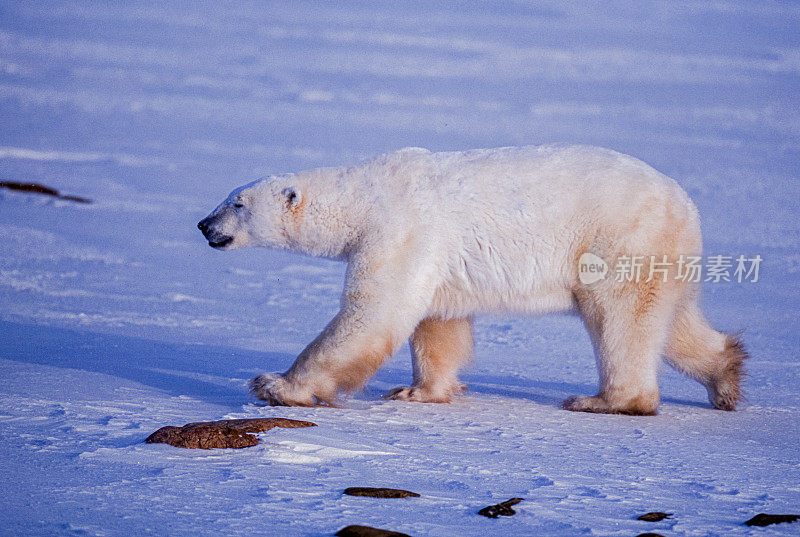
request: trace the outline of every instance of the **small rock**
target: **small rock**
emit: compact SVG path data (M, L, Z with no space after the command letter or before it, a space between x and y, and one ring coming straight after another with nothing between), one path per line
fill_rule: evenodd
M351 487L344 490L344 494L352 496L357 496L381 498L395 498L420 497L420 495L416 493L400 489L364 487Z
M671 518L673 514L672 513L656 512L649 512L636 518L639 520L651 522L657 522L662 520Z
M339 530L335 535L338 537L410 537L409 535L398 532L359 525L350 525Z
M517 512L510 507L523 501L523 498L512 498L508 500L495 505L488 506L478 511L478 514L491 518L496 518L499 516L512 516Z
M144 441L148 443L165 443L178 447L197 449L228 448L242 448L257 445L260 441L253 433L263 432L275 427L291 428L317 426L314 423L283 418L255 418L249 419L217 420L219 421L190 423L181 427L169 426L163 427L152 434Z
M648 533L643 533L638 535L637 537L664 537L663 535L654 533L646 532Z
M761 513L745 522L745 525L752 526L765 526L782 523L791 523L800 520L800 515L792 514L769 514Z

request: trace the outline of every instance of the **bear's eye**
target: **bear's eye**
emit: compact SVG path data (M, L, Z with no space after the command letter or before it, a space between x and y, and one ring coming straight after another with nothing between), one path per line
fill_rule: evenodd
M244 206L243 202L237 201L233 203L233 207L236 208L243 208Z

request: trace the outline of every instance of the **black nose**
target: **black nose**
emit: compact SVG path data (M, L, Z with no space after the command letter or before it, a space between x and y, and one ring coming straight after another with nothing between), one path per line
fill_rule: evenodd
M207 232L209 223L207 218L205 219L200 221L197 225L200 231L204 234Z

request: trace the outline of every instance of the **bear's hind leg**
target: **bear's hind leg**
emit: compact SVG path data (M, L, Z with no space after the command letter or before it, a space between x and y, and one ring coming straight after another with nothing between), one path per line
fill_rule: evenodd
M583 289L575 294L586 326L591 336L600 377L600 388L596 397L573 396L564 401L563 408L574 411L639 415L651 415L656 413L660 399L657 377L661 355L675 310L674 290L672 284L656 280L626 283L623 288Z
M744 361L748 355L742 343L736 335L727 335L712 328L701 312L694 295L690 295L679 310L665 350L665 356L668 363L678 371L700 382L707 388L709 401L715 408L723 410L734 410L743 397L741 391Z
M457 371L472 355L473 343L472 318L465 318L445 320L428 318L420 322L410 338L413 366L413 382L411 386L397 387L384 396L390 399L421 402L449 402L452 396L463 391L464 387L457 379Z

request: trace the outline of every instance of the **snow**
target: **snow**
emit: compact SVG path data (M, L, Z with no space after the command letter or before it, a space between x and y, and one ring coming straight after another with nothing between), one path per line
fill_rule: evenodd
M672 3L469 2L452 5L407 1L379 4L349 0L323 5L307 2L168 5L159 2L2 4L0 14L0 181L33 181L95 200L91 206L0 189L0 401L0 533L7 535L327 535L348 524L365 524L420 535L635 535L649 530L670 535L790 535L797 525L749 528L740 524L758 512L797 512L800 507L800 338L797 327L800 256L799 8L794 3L729 1ZM335 313L345 267L332 262L267 251L214 252L194 227L232 188L266 174L350 163L405 145L445 150L555 142L598 144L637 156L680 182L700 207L708 255L763 256L759 282L705 284L705 311L718 329L743 330L750 353L747 404L735 414L711 410L701 386L666 369L662 378L663 405L657 417L578 415L557 408L568 394L591 394L597 383L589 339L575 316L479 318L475 362L463 376L471 392L449 406L382 401L380 394L410 379L410 359L406 348L342 408L270 408L247 399L246 380L258 372L284 370ZM193 421L275 415L314 421L319 428L269 430L258 446L242 450L195 451L142 443L156 428ZM382 500L342 496L348 486L388 486L416 491L421 498ZM524 497L514 517L486 520L476 510L512 497ZM676 513L658 524L634 520L648 510Z

